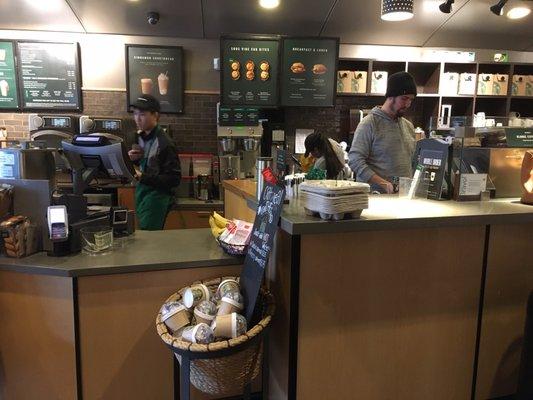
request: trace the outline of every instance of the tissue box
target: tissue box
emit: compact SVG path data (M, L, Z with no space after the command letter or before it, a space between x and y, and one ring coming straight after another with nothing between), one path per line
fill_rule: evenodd
M494 74L493 77L493 81L492 94L495 95L507 95L508 89L508 85L509 75L505 74Z
M372 73L371 88L371 93L378 94L386 94L388 76L388 72L384 71L373 71Z
M512 85L511 94L514 96L525 96L526 94L526 81L528 77L529 76L523 75L513 75L512 80Z
M446 72L442 74L442 79L440 83L440 91L439 89L441 95L457 95L458 93L459 78L459 74L454 72Z
M525 95L528 96L533 96L533 75L528 75L527 78L525 86Z
M343 71L338 71L337 82L337 92L340 93L352 93L352 85L353 75L352 71L351 71L341 70Z
M476 74L474 73L461 73L459 79L459 89L458 94L463 95L474 95L475 93L476 81Z
M367 71L353 71L353 79L352 83L353 83L352 89L354 93L366 93L367 87Z
M492 95L493 93L493 75L491 74L479 74L478 79L478 85L477 94L480 95Z

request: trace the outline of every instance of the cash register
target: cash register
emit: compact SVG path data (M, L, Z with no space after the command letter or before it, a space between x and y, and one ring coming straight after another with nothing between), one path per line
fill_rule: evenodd
M83 194L94 179L101 177L117 179L124 183L134 182L135 170L127 154L127 150L122 142L113 143L106 136L94 136L76 135L71 142L67 141L62 142L63 153L71 166L73 187L71 193L57 193L53 198L52 210L49 210L49 215L59 215L59 210L63 210L67 214L56 221L49 221L50 237L52 245L48 255L59 256L74 253L81 249L81 227L112 226L116 233L128 234L134 232L134 213L120 207L93 209L88 208L87 199ZM65 227L58 227L62 223Z

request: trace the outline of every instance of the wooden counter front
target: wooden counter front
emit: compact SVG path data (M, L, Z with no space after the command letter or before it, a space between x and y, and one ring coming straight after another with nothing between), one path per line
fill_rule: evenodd
M224 207L225 217L229 219L238 219L250 222L253 222L255 218L255 211L251 210L248 205L248 201L256 199L256 189L257 183L252 180L227 180L223 181L224 193Z

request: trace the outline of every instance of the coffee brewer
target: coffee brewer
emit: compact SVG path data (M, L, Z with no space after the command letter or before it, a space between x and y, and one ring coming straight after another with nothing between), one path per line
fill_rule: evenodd
M256 172L255 164L257 159L260 155L261 140L263 135L263 128L259 116L259 110L255 108L237 108L223 107L217 104L217 128L218 146L219 166L220 182L224 180L233 179L255 178Z

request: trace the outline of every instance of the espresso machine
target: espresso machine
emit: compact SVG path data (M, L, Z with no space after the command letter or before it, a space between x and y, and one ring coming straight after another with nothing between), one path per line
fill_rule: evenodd
M261 155L261 141L263 134L263 127L259 115L259 110L255 108L233 107L223 107L217 104L217 126L218 148L220 182L224 180L236 179L255 178L256 172L256 159Z

